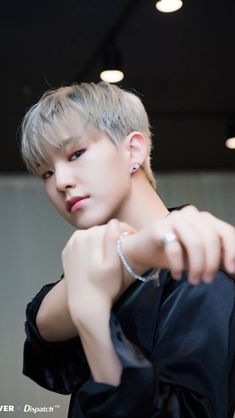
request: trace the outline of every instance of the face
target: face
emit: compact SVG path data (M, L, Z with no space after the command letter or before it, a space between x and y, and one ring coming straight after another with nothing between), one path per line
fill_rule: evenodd
M52 203L63 217L66 220L78 229L86 229L96 225L101 225L106 223L113 217L117 218L125 206L130 192L129 152L125 145L125 141L118 147L113 144L110 139L100 132L94 129L88 129L82 133L76 145L73 141L66 141L66 144L61 151L57 151L51 157L51 162L49 166L41 167L39 175L43 178L47 195Z

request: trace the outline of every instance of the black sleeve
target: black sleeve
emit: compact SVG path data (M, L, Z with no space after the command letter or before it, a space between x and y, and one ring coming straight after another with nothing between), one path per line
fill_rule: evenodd
M39 333L36 324L36 316L43 299L46 295L58 282L45 285L27 306L26 311L26 318L25 327L26 339L24 344L23 361L23 374L30 378L44 388L63 394L68 394L72 392L74 388L80 385L87 379L90 374L89 369L79 337L76 337L70 340L59 342L49 342L43 339Z
M129 418L196 418L215 418L212 412L209 400L200 394L179 385L177 380L169 381L163 377L158 369L157 364L148 360L138 347L134 346L126 338L122 330L115 317L113 315L110 322L112 333L112 339L118 356L122 364L123 368L120 385L116 387L111 385L95 382L91 379L84 384L77 392L73 394L71 400L69 418L74 418L78 416L82 418L118 418L122 417Z
M123 366L123 370L119 387L95 382L91 379L83 384L72 396L69 414L69 418L74 418L78 416L82 418L121 418L218 418L233 417L228 412L228 385L229 377L228 348L231 317L234 311L234 284L221 285L218 278L216 285L202 285L195 287L185 284L179 292L169 298L164 304L160 313L160 320L155 337L154 358L147 358L140 349L126 338L118 321L112 312L110 319L110 325L112 340L117 354Z

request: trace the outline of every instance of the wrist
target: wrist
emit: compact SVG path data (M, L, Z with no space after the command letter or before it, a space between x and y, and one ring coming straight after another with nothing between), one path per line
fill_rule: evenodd
M141 254L139 254L139 247L140 249L139 238L138 233L134 234L128 235L122 238L122 251L125 258L125 259L135 273L141 276L151 268L154 267L147 263L143 263L141 260ZM133 282L133 278L124 268L126 277L127 275L132 278Z
M105 310L101 309L103 310L89 312L84 315L79 317L79 319L76 319L75 325L77 329L80 336L82 337L89 336L93 338L98 341L101 337L101 341L104 336L107 338L110 332L109 326L110 316L110 311Z
M95 297L94 293L90 292L78 299L70 300L69 305L70 314L73 322L78 329L83 329L92 330L96 327L100 327L100 324L103 323L108 324L110 315L111 307L111 303L104 297L98 297L97 292Z

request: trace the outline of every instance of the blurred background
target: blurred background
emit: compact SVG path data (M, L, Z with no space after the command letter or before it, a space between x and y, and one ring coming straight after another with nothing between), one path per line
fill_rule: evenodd
M119 84L123 87L137 92L143 100L149 114L155 137L154 166L156 170L235 170L235 152L226 148L225 142L229 135L235 135L235 94L234 72L235 68L234 46L235 22L235 0L187 0L177 12L165 13L158 11L153 0L122 0L116 1L100 0L14 1L1 3L1 27L0 48L1 52L2 108L0 170L6 173L25 171L16 143L16 133L23 115L30 106L36 102L45 90L74 82L87 81L99 81L101 72L106 66L121 67L125 77Z
M4 416L24 416L24 405L55 407L53 412L43 415L65 418L69 397L51 393L41 388L22 375L22 350L24 338L23 326L25 305L44 284L58 280L62 271L60 253L73 230L60 219L47 200L40 180L27 174L19 153L19 129L22 117L30 106L36 102L45 90L76 82L99 81L101 72L111 69L121 71L120 86L137 93L144 103L149 114L154 138L153 165L157 177L158 191L168 206L191 203L235 224L235 146L232 139L235 135L235 4L234 0L176 0L176 11L164 12L173 4L173 0L161 0L156 7L156 0L122 0L116 1L98 0L59 0L21 1L1 2L0 22L1 80L0 224L1 237L0 244L0 331L1 335L0 378L0 394L1 404L14 405L14 412L0 412Z

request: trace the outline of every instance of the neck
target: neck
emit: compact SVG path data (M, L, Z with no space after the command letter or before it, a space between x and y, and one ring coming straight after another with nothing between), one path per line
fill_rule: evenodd
M142 170L140 169L132 176L131 183L131 187L125 200L125 202L120 209L115 215L120 221L125 222L132 226L138 230L142 228L152 224L152 222L164 217L169 213L165 205L151 185Z

